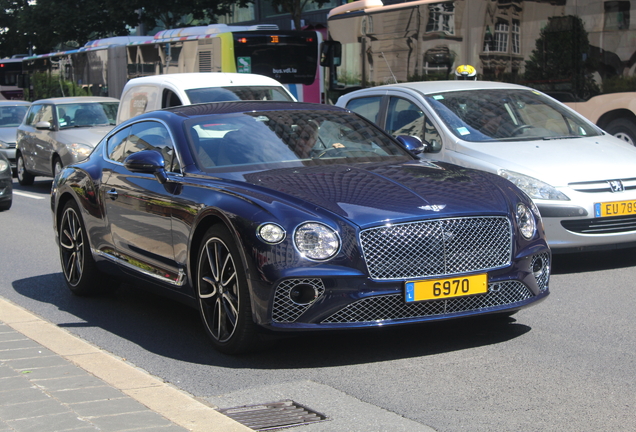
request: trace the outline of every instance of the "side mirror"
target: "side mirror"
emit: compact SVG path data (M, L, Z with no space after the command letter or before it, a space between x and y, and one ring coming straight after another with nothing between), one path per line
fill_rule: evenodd
M400 135L395 138L401 146L412 154L417 155L423 153L427 151L427 147L419 138L415 136L404 135Z
M35 124L35 128L39 130L51 130L52 127L50 122L46 121L40 121Z
M342 50L341 43L337 41L324 41L321 45L321 54L320 65L324 67L332 66L337 67L341 65Z
M130 171L136 173L154 174L158 181L163 184L168 181L167 174L165 170L165 163L163 155L159 152L155 150L143 150L132 154L125 158L123 162L125 168Z

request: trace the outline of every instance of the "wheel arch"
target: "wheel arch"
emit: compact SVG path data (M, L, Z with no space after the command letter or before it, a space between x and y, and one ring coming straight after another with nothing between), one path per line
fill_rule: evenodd
M622 118L626 119L630 121L636 125L636 114L628 109L617 109L608 112L604 114L598 119L597 124L600 128L604 129L613 121L617 119Z

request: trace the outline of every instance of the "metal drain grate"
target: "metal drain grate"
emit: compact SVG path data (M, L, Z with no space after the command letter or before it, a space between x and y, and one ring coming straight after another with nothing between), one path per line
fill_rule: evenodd
M290 400L283 401L221 409L219 411L234 420L254 430L262 431L290 427L308 424L327 420L326 416Z

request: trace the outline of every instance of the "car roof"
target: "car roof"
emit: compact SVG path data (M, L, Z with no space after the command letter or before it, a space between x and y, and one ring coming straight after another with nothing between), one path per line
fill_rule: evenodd
M27 101L19 100L7 100L3 101L0 101L0 106L27 106L31 105L31 102Z
M271 78L262 75L241 73L204 72L206 73L179 73L159 75L135 78L128 81L125 87L147 84L170 84L174 86L185 90L190 89L206 87L266 85L267 86L282 86L282 84Z
M294 110L321 110L343 112L350 112L349 110L332 105L286 101L230 101L226 102L217 102L178 106L144 113L130 119L123 123L133 123L142 119L166 117L170 117L176 114L180 117L193 117L217 114L236 113L251 111L271 111Z
M351 92L351 94L373 90L384 90L394 88L401 88L414 90L424 94L430 94L453 91L470 90L497 89L518 89L533 90L524 86L499 82L485 81L474 81L452 80L445 81L431 81L409 82L379 86Z
M103 102L119 102L119 99L109 97L89 96L79 96L75 97L64 97L43 99L37 100L32 103L35 104L39 104L48 103L57 105L64 104L80 103Z

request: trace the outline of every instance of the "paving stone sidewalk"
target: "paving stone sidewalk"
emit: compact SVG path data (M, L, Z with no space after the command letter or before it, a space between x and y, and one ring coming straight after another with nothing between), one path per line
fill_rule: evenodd
M156 431L160 432L201 431L245 432L252 430L227 417L188 394L167 384L121 359L90 344L0 297L0 431L39 432L86 431Z

